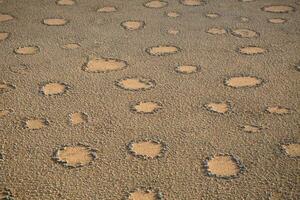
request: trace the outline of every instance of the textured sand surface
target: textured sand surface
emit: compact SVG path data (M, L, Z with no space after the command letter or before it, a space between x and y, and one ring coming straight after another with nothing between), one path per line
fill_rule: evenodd
M29 200L229 200L300 200L300 133L299 129L300 95L300 0L0 0L0 199Z

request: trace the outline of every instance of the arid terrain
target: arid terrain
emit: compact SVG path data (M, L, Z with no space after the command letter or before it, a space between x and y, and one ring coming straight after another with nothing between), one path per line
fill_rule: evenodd
M299 130L300 94L300 0L0 0L0 199L9 200L238 200L300 200L300 134Z

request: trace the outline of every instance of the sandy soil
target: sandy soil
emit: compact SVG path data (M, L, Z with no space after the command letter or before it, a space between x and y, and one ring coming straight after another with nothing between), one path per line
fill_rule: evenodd
M299 104L300 42L300 0L94 0L0 0L0 199L31 200L90 200L236 200L295 200L300 199L300 163Z

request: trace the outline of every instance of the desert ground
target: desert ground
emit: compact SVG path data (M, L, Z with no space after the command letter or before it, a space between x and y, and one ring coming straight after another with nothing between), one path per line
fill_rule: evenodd
M300 136L299 132L300 92L300 0L295 0L0 0L0 199L13 200L223 200L300 200Z

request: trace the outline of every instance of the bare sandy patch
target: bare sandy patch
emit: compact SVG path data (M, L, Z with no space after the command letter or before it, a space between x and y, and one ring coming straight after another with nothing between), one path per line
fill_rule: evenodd
M171 18L175 18L180 16L180 13L173 11L169 11L171 12L167 12L166 15Z
M205 165L208 175L211 176L212 176L220 178L232 178L237 177L239 173L241 173L244 167L242 165L239 160L230 155L217 155L207 159Z
M259 34L255 31L248 29L235 29L231 31L232 35L242 38L254 38L259 36Z
M159 46L154 46L146 49L146 52L151 55L156 56L163 56L167 55L174 54L180 51L180 48L177 47L172 45L157 45Z
M7 109L9 110L0 110L0 118L2 118L8 115L13 111L11 110Z
M219 18L220 16L220 14L216 13L207 13L204 15L208 18L215 19L215 18Z
M160 142L155 141L151 140L144 140L142 141L134 142L129 143L128 147L131 154L138 157L148 159L152 159L157 158L163 156L164 153L166 149L165 145Z
M149 114L155 113L156 112L160 110L161 108L162 110L162 106L161 104L157 102L147 101L141 101L143 102L139 102L131 107L131 110L138 113Z
M218 103L212 102L213 103L209 103L205 105L204 106L210 111L218 113L223 114L229 111L229 106L226 102L222 102Z
M9 37L9 33L7 32L0 32L0 42L3 41Z
M130 192L127 199L130 200L162 200L162 198L161 194L153 190L149 189L137 189L137 190Z
M75 1L71 0L59 0L55 2L57 3L55 4L65 6L70 6L75 4Z
M268 22L275 24L281 24L286 22L288 20L281 18L270 18L272 19L268 19Z
M121 25L124 29L129 30L137 30L141 29L145 26L145 22L144 21L134 20L128 20L130 21L125 21L121 23Z
M236 77L232 77L226 80L225 81L225 85L236 88L247 87L253 87L261 85L263 81L260 79L255 77L247 76L238 76Z
M43 24L50 26L63 26L69 22L65 19L59 18L48 18L50 19L45 19L43 20Z
M253 133L257 133L261 131L263 129L261 127L250 125L244 125L243 127L242 125L242 129L244 132Z
M300 144L298 143L292 143L290 144L285 144L281 145L282 148L288 156L293 157L300 157Z
M14 19L14 17L10 15L6 14L0 13L0 23L3 22L9 21Z
M267 5L269 6L264 6L262 9L263 11L275 13L287 13L295 10L295 8L291 6L287 5Z
M209 28L206 32L210 34L216 35L220 35L225 34L227 33L226 29L222 28L212 27L213 28Z
M180 3L187 6L202 6L206 4L206 1L204 0L180 0Z
M52 82L44 84L41 88L40 91L43 95L49 96L54 95L60 95L64 93L65 93L68 88L69 87L65 84L63 83L53 82Z
M199 67L194 65L179 65L181 66L177 66L175 69L176 72L184 74L189 74L196 73L199 69Z
M128 90L136 91L141 90L147 90L152 88L157 84L153 80L140 77L134 77L130 78L127 78L116 81L116 86L117 86L123 89Z
M89 122L88 121L88 117L85 113L79 112L73 112L75 113L71 113L69 116L69 118L71 125L77 125L85 123Z
M282 194L278 192L272 192L269 196L268 200L284 200L284 198Z
M178 30L174 29L170 28L172 29L169 29L167 32L169 33L167 34L176 35L180 32Z
M96 150L92 149L88 146L83 145L79 144L80 145L69 146L65 146L57 150L54 154L54 160L55 160L60 163L67 167L75 168L76 167L82 167L91 164L96 158Z
M162 8L168 5L168 2L158 0L154 0L152 1L146 2L144 5L145 7L150 8Z
M61 48L70 50L79 48L80 46L81 48L80 44L76 43L67 43L69 44L65 44L61 46Z
M13 85L5 82L1 82L0 80L0 94L8 92L15 89L17 88Z
M36 130L41 129L47 126L49 123L46 119L42 119L32 118L33 119L28 119L24 121L24 127L31 130Z
M271 106L267 108L266 111L273 114L277 114L281 115L290 113L290 110L286 108L279 106Z
M103 73L108 72L115 71L123 69L127 67L127 62L122 60L111 58L95 58L91 59L84 65L82 69L87 72L96 73Z
M244 47L239 48L239 50L238 51L243 54L247 55L251 55L262 54L266 52L266 49L260 47L254 46L248 46Z
M23 47L19 47L13 51L16 52L14 53L21 55L32 55L36 54L40 51L39 48L40 47L34 46L27 46Z
M114 6L104 6L106 7L102 7L97 10L97 12L103 13L107 13L116 12L117 10L118 9Z

